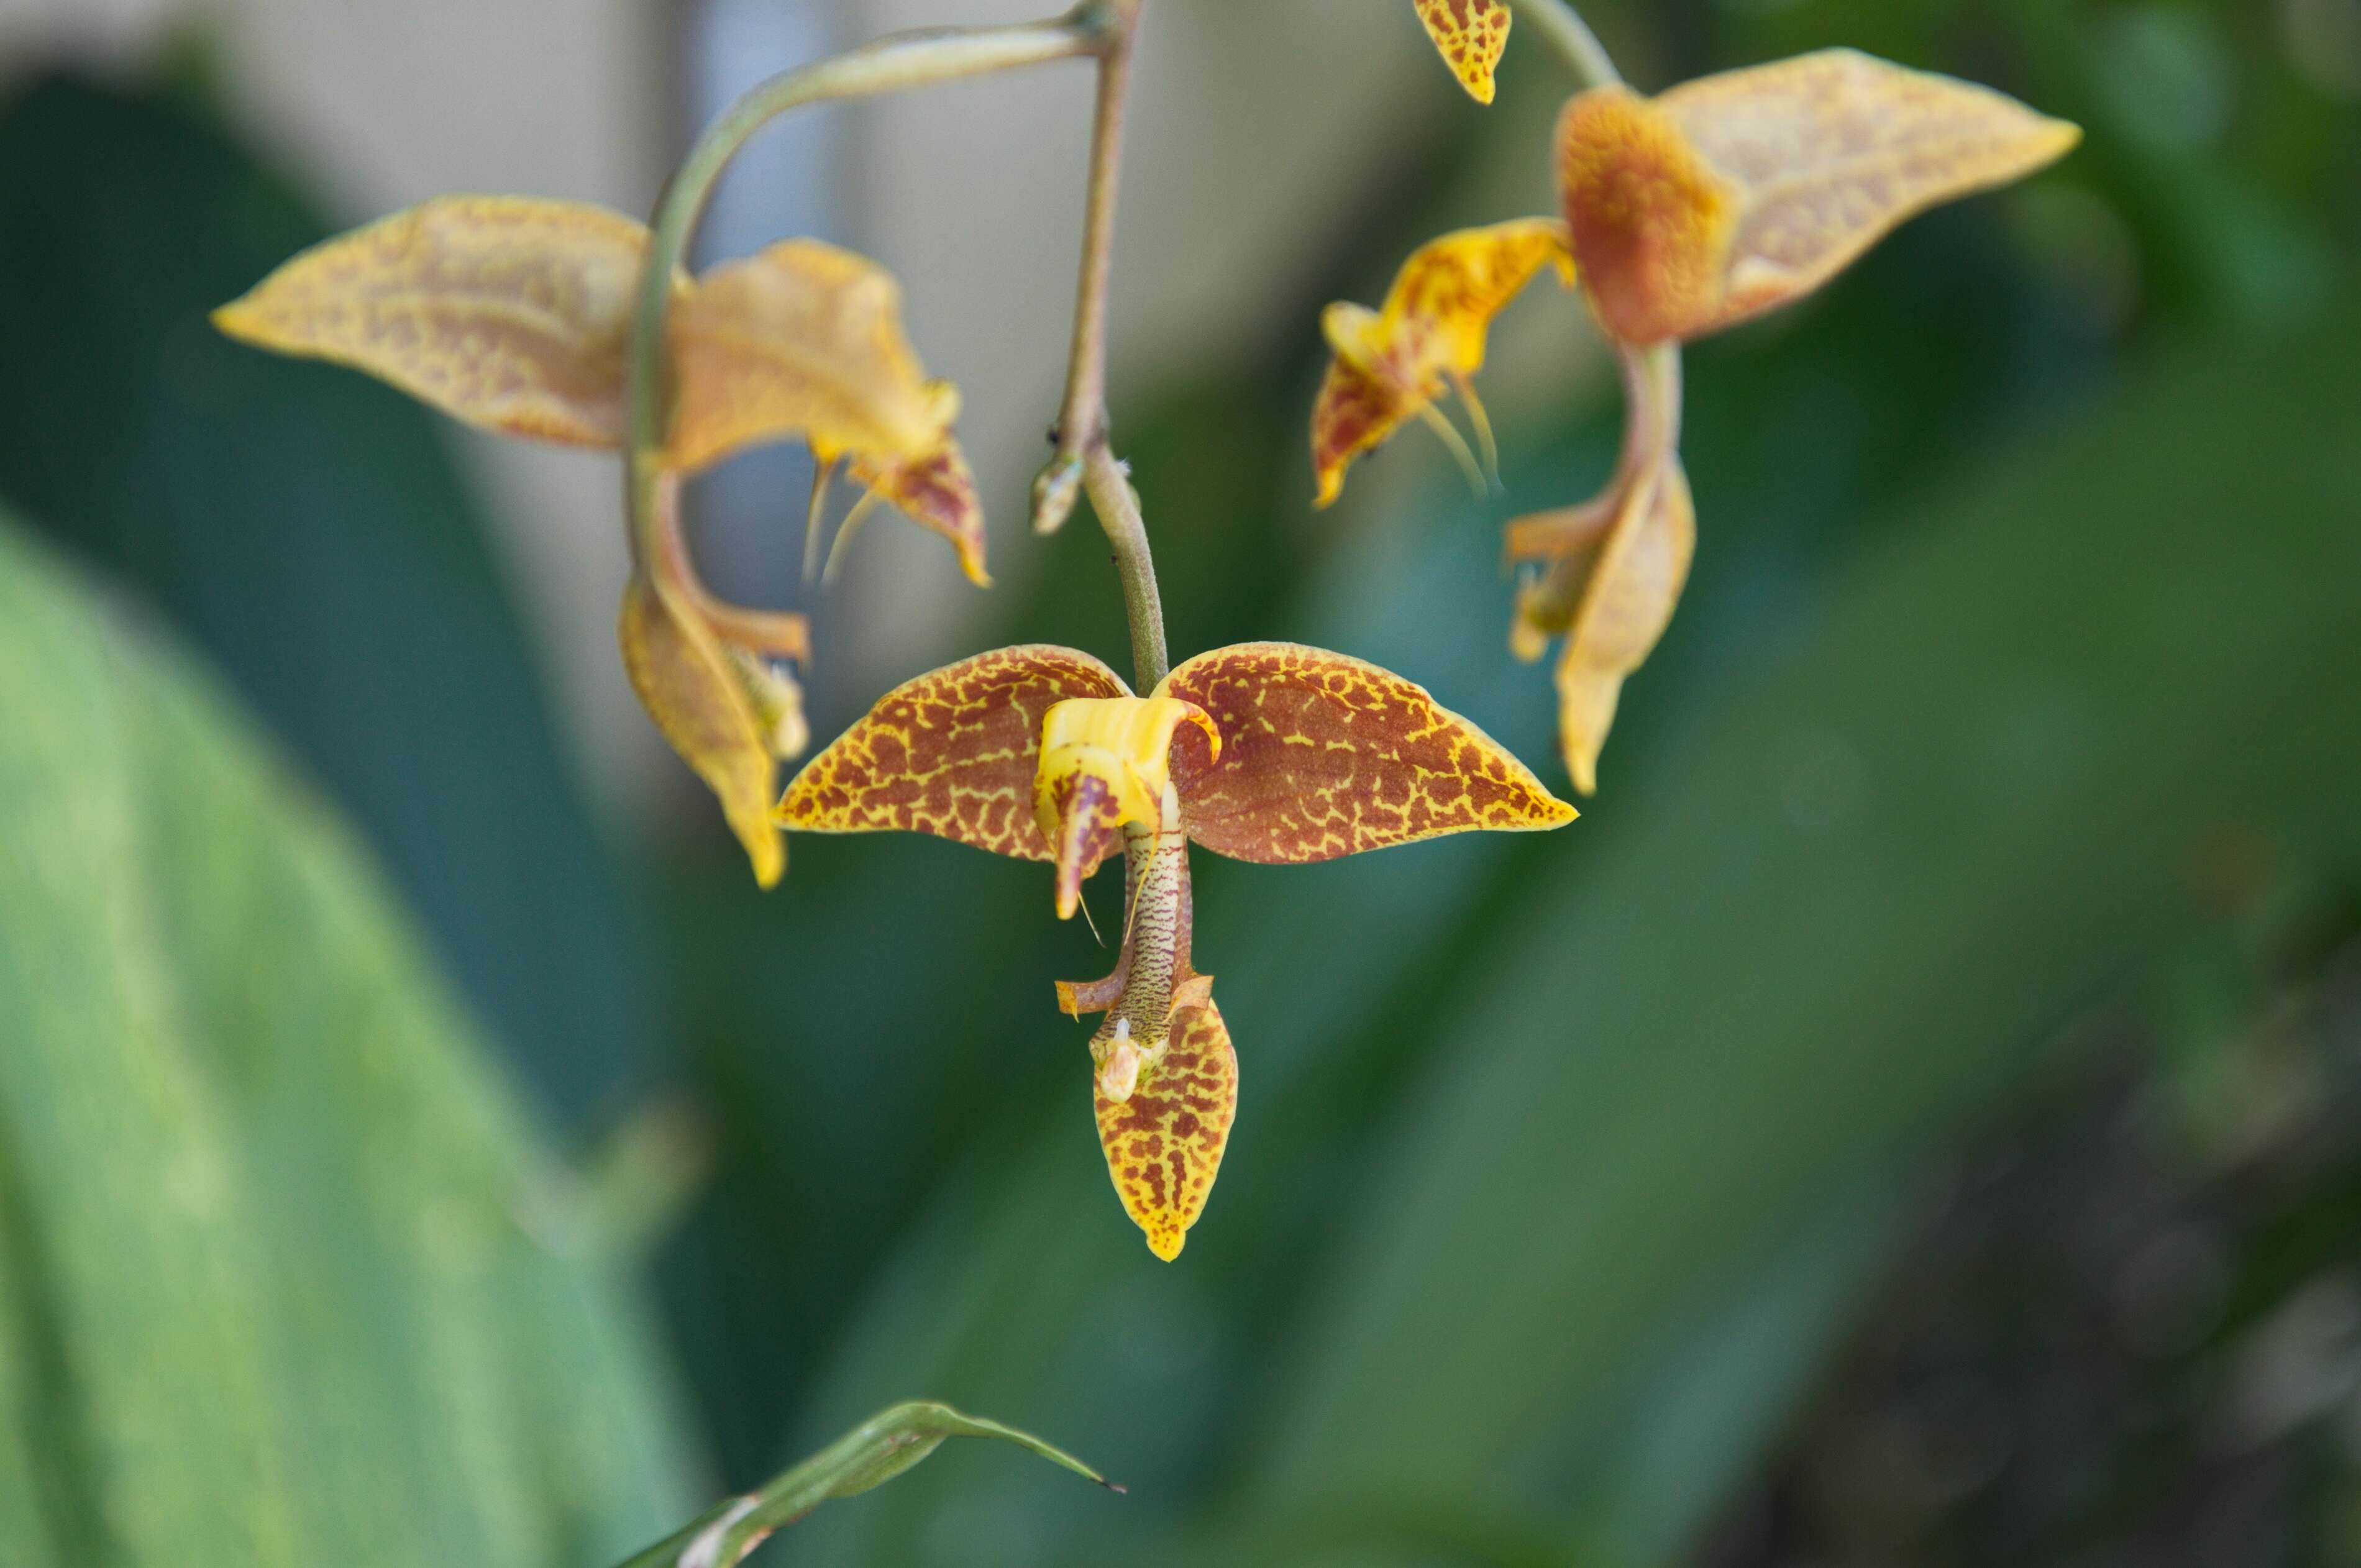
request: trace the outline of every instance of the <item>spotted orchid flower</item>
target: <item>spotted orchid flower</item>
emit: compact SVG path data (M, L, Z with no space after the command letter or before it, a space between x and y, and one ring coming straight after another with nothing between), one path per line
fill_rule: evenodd
M1091 654L1048 645L1005 647L906 682L807 764L785 793L776 817L787 828L814 832L914 831L1052 865L1058 915L1073 914L1085 879L1118 852L1128 866L1122 937L1115 970L1097 981L1060 983L1059 1004L1071 1015L1104 1014L1090 1041L1095 1111L1112 1181L1158 1257L1176 1257L1212 1190L1236 1108L1237 1061L1209 978L1193 969L1189 844L1260 864L1302 864L1468 830L1532 830L1557 828L1575 817L1510 753L1408 680L1347 656L1288 643L1244 643L1188 659L1143 697Z
M865 493L844 521L840 542L873 504L889 502L952 545L969 579L986 584L982 510L953 428L960 399L950 383L927 380L903 332L898 285L873 262L834 247L798 238L676 282L669 329L671 398L662 494L618 620L624 662L635 691L662 732L715 794L764 887L784 873L785 848L770 818L777 762L801 754L807 740L799 685L787 665L809 660L805 620L727 605L703 588L678 535L677 481L747 446L800 434L819 460L810 522L816 539L829 479L840 464ZM505 434L585 447L617 449L624 439L624 373L633 295L650 240L644 225L592 205L518 198L455 195L433 200L302 252L213 317L222 332L273 352L330 360L361 369L470 424Z
M1466 444L1433 404L1446 390L1456 389L1468 411L1489 467L1498 468L1488 422L1471 383L1485 361L1489 324L1542 270L1554 268L1566 285L1575 280L1564 225L1554 219L1530 219L1459 231L1422 246L1400 269L1381 307L1374 311L1346 301L1330 304L1323 318L1323 333L1334 355L1314 406L1312 445L1320 507L1335 500L1354 458L1385 442L1411 417L1423 419L1458 456L1480 492L1485 480Z
M1336 498L1347 465L1419 414L1465 451L1432 402L1447 379L1457 381L1482 438L1489 432L1467 386L1489 321L1542 263L1522 264L1545 235L1620 362L1628 394L1625 452L1607 488L1587 504L1517 520L1508 530L1507 557L1538 572L1520 587L1510 645L1526 662L1564 638L1556 671L1562 755L1578 794L1590 795L1625 679L1643 663L1671 620L1696 549L1696 507L1679 454L1679 345L1798 300L1819 288L1903 221L1928 207L2018 180L2064 155L2081 133L1984 87L1894 65L1849 49L1833 49L1694 81L1650 99L1619 84L1586 91L1568 103L1557 127L1557 174L1565 220L1522 220L1450 235L1412 254L1381 312L1333 304L1323 321L1334 355L1311 420L1320 505ZM1486 102L1508 18L1498 0L1421 0L1420 14L1472 93ZM1429 280L1440 271L1503 284L1436 290Z

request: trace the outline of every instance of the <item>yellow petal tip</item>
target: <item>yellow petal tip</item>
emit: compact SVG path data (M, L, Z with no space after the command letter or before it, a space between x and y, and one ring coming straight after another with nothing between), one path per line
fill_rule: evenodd
M1176 1260L1185 1246L1186 1232L1180 1230L1159 1231L1145 1232L1148 1247L1160 1261L1170 1262Z

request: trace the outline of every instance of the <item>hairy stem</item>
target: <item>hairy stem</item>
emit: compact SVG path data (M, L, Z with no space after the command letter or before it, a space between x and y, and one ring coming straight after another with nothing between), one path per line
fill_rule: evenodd
M1546 44L1556 53L1579 86L1587 89L1620 83L1622 80L1613 62L1587 23L1567 0L1517 0L1515 14L1520 22L1541 32Z
M668 410L665 355L667 313L689 243L719 174L752 135L774 117L807 104L870 95L1073 57L1102 53L1108 46L1101 12L1109 0L1087 0L1063 18L1027 26L930 30L896 35L778 77L748 92L707 131L669 181L659 206L641 283L627 367L629 428L626 499L634 564L644 566L660 547L656 498Z

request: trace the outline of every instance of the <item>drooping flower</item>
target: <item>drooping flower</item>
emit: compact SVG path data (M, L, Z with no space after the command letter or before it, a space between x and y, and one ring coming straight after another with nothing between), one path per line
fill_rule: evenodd
M1507 0L1414 0L1415 10L1444 60L1464 87L1478 102L1488 105L1495 96L1494 72L1505 49L1512 19Z
M1488 458L1493 458L1488 423L1471 381L1485 361L1489 323L1545 268L1555 267L1562 281L1571 286L1575 277L1564 225L1552 219L1528 219L1450 233L1420 248L1403 264L1378 311L1343 302L1329 305L1322 323L1334 356L1314 407L1312 441L1319 507L1331 503L1341 491L1345 471L1356 456L1384 443L1411 417L1424 418L1471 466L1466 445L1433 405L1450 389L1460 392Z
M764 887L778 881L785 855L767 811L777 760L800 754L806 742L799 688L782 661L808 661L808 633L802 618L745 610L705 591L677 537L675 481L747 446L800 434L812 445L824 481L841 458L857 482L952 543L970 579L986 583L981 505L951 427L960 405L955 388L926 378L902 331L898 285L864 258L812 240L788 240L675 285L670 321L664 490L652 549L643 543L619 622L627 672L660 730L716 794ZM510 197L451 196L433 200L303 251L212 318L225 334L274 352L329 360L361 369L470 424L515 436L613 450L625 441L625 360L635 294L650 238L645 225L593 205Z
M1817 289L1896 225L1926 208L2017 180L2064 156L2080 130L1982 87L1835 49L1687 83L1649 100L1619 84L1583 93L1568 103L1556 133L1558 174L1572 276L1622 365L1628 395L1625 453L1606 490L1586 505L1521 520L1510 527L1508 557L1543 569L1520 589L1510 642L1520 659L1538 659L1554 637L1566 640L1557 667L1561 751L1578 793L1590 794L1623 684L1661 638L1685 583L1696 543L1694 502L1679 456L1679 344L1790 302ZM1411 413L1433 414L1432 398L1450 363L1427 344L1418 311L1332 305L1323 322L1336 354L1312 420L1322 505L1332 499L1351 458L1388 439ZM1421 6L1448 59L1470 34L1457 7ZM1395 289L1398 296L1435 247L1520 229L1513 223L1445 237L1412 256ZM1486 317L1463 313L1480 357Z
M1115 672L1084 652L1039 644L1001 649L945 667L899 686L802 770L779 802L778 821L803 832L921 831L1005 855L1052 862L1059 915L1073 913L1082 881L1119 850L1126 857L1126 916L1116 968L1102 981L1060 984L1059 1003L1069 1014L1105 1014L1091 1040L1095 1110L1112 1180L1159 1257L1176 1257L1211 1190L1235 1111L1237 1062L1208 978L1194 970L1188 845L1268 865L1308 863L1461 831L1550 829L1575 817L1508 751L1406 679L1347 656L1291 644L1249 642L1186 660L1146 696L1134 696Z

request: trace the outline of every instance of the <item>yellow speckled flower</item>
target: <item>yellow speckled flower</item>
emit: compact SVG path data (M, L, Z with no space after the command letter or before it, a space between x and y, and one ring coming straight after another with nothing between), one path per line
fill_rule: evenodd
M1112 669L1085 652L1047 645L999 649L906 682L807 765L779 802L779 822L804 832L917 831L1055 866L1058 913L1072 914L1082 881L1119 850L1128 851L1126 916L1117 968L1102 981L1060 984L1060 1003L1070 1014L1105 1014L1091 1042L1097 1116L1111 1178L1159 1257L1175 1257L1210 1193L1235 1110L1236 1060L1208 979L1192 970L1189 843L1262 864L1301 864L1467 830L1544 830L1574 817L1510 753L1404 678L1344 655L1289 643L1247 643L1186 660L1147 696L1134 696Z

